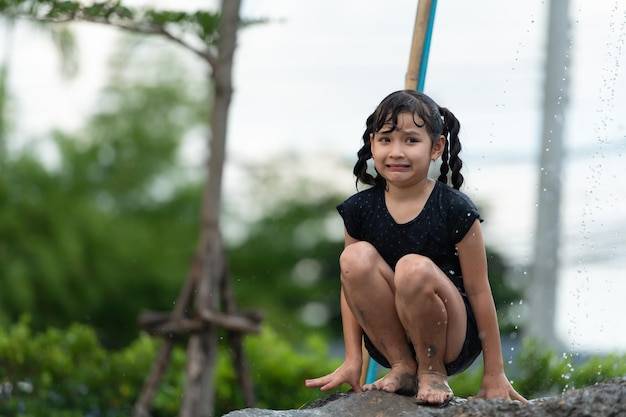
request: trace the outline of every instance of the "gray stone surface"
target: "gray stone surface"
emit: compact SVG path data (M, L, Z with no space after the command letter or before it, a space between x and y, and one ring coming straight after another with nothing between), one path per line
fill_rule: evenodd
M278 410L244 409L228 413L224 417L372 417L477 417L481 416L508 417L626 417L626 376L585 388L569 391L561 395L534 400L525 405L515 401L493 400L479 400L467 401L459 398L449 405L442 408L416 405L411 398L389 393L373 391L357 394L335 394L320 399L306 409L296 410Z

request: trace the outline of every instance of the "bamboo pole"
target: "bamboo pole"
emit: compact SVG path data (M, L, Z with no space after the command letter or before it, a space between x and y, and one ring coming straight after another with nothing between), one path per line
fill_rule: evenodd
M405 80L405 88L422 91L423 88L430 46L430 39L432 31L436 6L436 0L420 0L418 4L410 52L408 69Z

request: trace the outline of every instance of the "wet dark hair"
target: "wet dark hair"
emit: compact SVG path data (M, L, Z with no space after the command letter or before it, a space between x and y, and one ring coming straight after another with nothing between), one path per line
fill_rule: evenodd
M464 179L460 172L463 164L459 156L461 145L458 135L460 128L460 124L456 117L447 108L441 107L432 99L423 93L413 90L401 90L392 93L383 99L376 109L366 120L366 128L363 134L363 145L357 153L358 159L353 170L357 183L361 183L376 186L386 186L386 180L380 175L374 176L367 172L367 161L372 158L370 142L370 134L379 132L386 123L391 123L393 128L397 128L398 115L402 113L410 113L422 119L432 141L436 141L443 134L447 140L441 157L442 161L438 180L447 184L449 179L453 188L458 189L462 186Z

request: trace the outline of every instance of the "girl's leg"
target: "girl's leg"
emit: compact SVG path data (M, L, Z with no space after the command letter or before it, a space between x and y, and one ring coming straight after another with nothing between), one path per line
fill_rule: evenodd
M409 393L413 394L416 390L415 381L417 365L408 345L406 332L400 321L395 308L395 298L394 275L392 270L371 244L361 241L350 245L345 248L340 258L341 278L345 297L352 313L372 342L387 359L391 365L391 370L386 376L372 384L364 386L364 390L376 389L390 392Z
M401 258L396 266L394 283L396 287L395 302L399 317L403 326L407 331L416 351L418 366L417 376L418 380L418 392L416 398L418 402L440 404L452 399L453 394L447 383L447 375L445 364L454 361L461 352L465 337L467 321L467 315L464 302L459 292L449 278L427 257L412 254Z

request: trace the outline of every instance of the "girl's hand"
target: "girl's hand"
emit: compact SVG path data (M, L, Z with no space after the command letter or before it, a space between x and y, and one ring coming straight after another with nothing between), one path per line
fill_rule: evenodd
M360 385L361 365L357 363L352 364L345 362L333 372L325 376L313 379L309 379L304 382L307 388L320 387L321 392L333 389L344 383L349 384L355 392L359 393L362 390Z
M498 375L484 375L480 389L476 396L469 397L470 400L477 399L490 399L501 398L509 400L518 400L526 404L527 400L513 388L506 376L503 373Z

